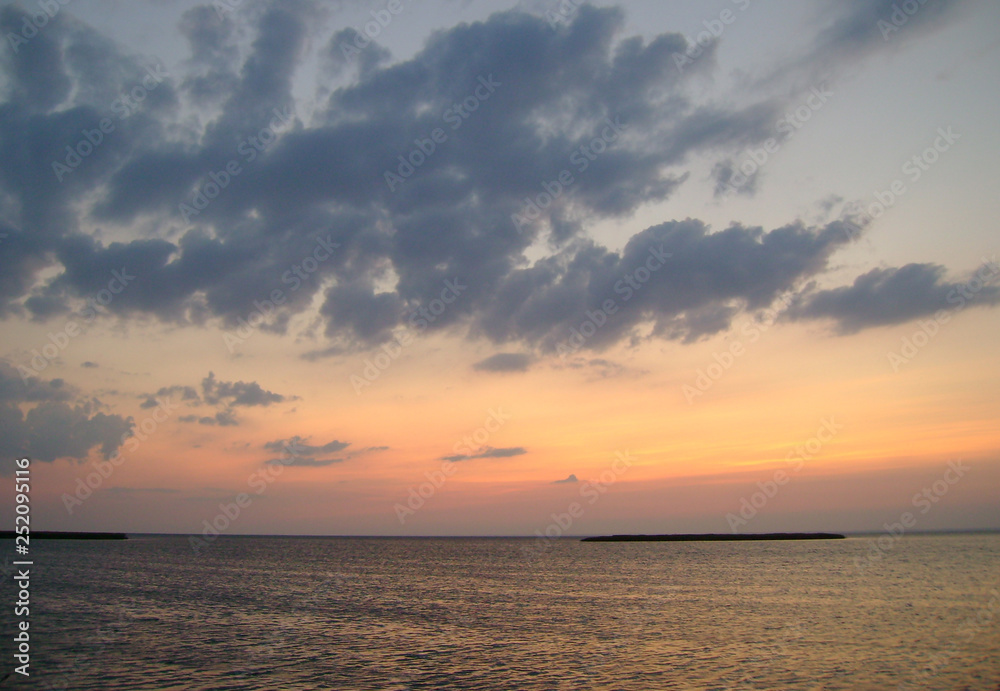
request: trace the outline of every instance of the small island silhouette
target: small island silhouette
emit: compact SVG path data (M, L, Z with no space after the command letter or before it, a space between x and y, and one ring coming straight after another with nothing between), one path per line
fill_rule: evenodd
M763 534L669 534L657 535L633 534L589 537L581 538L582 542L618 542L673 541L679 542L694 541L749 541L782 540L843 539L846 535L830 533L765 533Z

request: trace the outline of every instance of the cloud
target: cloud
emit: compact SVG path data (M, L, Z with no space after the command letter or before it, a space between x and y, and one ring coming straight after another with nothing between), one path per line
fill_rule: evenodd
M157 398L172 398L178 395L182 401L200 401L199 397L195 389L189 386L174 385L176 386L162 387L154 394L145 394L142 396L145 400L140 404L140 408L145 409L153 408L159 405Z
M205 401L210 404L222 404L230 406L267 406L285 401L285 396L265 390L257 382L228 382L216 380L214 373L210 372L202 381L202 390Z
M760 188L761 172L762 168L755 165L755 170L747 176L736 168L735 163L730 159L726 160L716 163L711 172L711 176L714 183L713 193L716 198L723 197L732 192L750 197L754 196ZM735 175L742 176L734 179L742 180L742 184L736 186L733 182Z
M819 13L813 23L820 27L806 49L801 51L763 81L772 83L780 78L796 78L813 80L829 74L832 68L859 62L879 52L890 52L910 41L921 39L934 31L938 31L958 17L963 9L973 5L965 0L934 0L920 3L915 13L909 14L902 11L899 0L848 0L819 6ZM897 24L899 20L901 14L904 22Z
M268 442L263 445L264 449L282 454L280 458L270 459L264 463L271 465L281 465L305 467L321 467L343 462L349 459L366 454L388 450L388 446L377 446L363 448L339 457L325 458L317 457L345 450L352 443L337 440L333 440L325 444L319 445L309 444L307 438L296 435L286 439L280 439Z
M628 368L622 364L603 358L567 358L565 366L576 369L586 369L592 379L601 379L619 376L627 372Z
M231 411L224 410L218 412L213 416L203 416L196 419L199 424L211 426L238 426L239 422ZM185 416L184 421L187 421L196 416Z
M310 105L308 118L295 112L304 63L325 15L314 3L263 1L254 12L217 14L207 5L186 10L178 26L189 52L126 119L111 108L149 74L151 60L127 53L97 30L61 13L27 45L0 55L8 82L0 115L0 196L5 200L0 257L0 317L18 314L43 321L78 308L121 273L132 277L106 306L106 316L125 319L152 315L169 324L239 326L277 289L286 299L267 313L261 329L285 334L293 317L319 304L318 340L303 356L309 361L379 345L435 303L445 280L462 280L470 287L427 326L524 350L526 358L553 351L609 298L617 301L618 313L581 346L594 352L635 338L645 325L658 338L690 343L728 328L735 317L826 271L828 257L846 242L833 224L816 228L794 223L767 231L738 224L717 232L696 219L674 220L636 233L618 253L587 239L587 224L628 217L644 206L670 199L688 179L697 161L708 160L717 186L743 151L774 136L774 123L807 92L802 74L846 64L895 44L884 40L875 24L893 11L892 2L855 0L826 8L808 54L771 76L781 86L725 103L706 100L697 73L713 69L714 42L692 70L677 71L672 58L690 47L680 32L630 37L622 8L583 6L554 28L542 17L513 9L435 32L410 57L392 62L380 47L363 51L353 70L299 100ZM210 405L265 406L286 399L251 382L216 382L210 374L203 396ZM52 164L110 113L117 129L61 182L53 173ZM645 262L647 251L662 244L675 257L626 302L616 286ZM898 35L918 36L956 16L957 2L922 5ZM419 142L439 127L447 139L399 184L385 181ZM182 217L181 208L232 160L241 170L198 214ZM565 169L574 181L527 224L513 220ZM275 123L276 111L285 119L266 148L239 153L239 142ZM141 222L148 235L107 242L94 225L126 226ZM295 274L323 239L339 247L309 274ZM26 15L14 5L0 9L0 26L16 32ZM477 364L483 371L519 370L516 359L491 358ZM323 48L331 70L348 34L339 32ZM471 97L478 105L468 118L455 114L453 105Z
M570 474L566 479L554 481L552 484L578 483L578 477L574 474Z
M58 379L45 381L33 376L25 382L14 368L0 360L0 467L0 473L8 474L12 471L14 458L29 457L34 461L51 462L64 457L84 461L94 449L98 449L105 459L110 458L131 434L132 419L100 412L100 401L80 399L76 389Z
M159 406L158 399L178 397L193 406L204 404L217 407L217 412L209 415L191 415L179 416L178 421L186 423L196 423L208 426L238 426L240 422L235 413L235 407L265 407L288 400L294 400L298 397L288 397L264 389L256 382L230 382L218 380L212 371L201 381L202 397L193 386L177 385L162 387L154 394L142 394L143 401L139 406L144 409Z
M51 401L66 401L74 399L79 395L79 391L60 378L53 379L47 381L35 376L22 377L15 369L5 362L0 361L0 402L11 402L15 403Z
M86 361L82 363L81 362L81 367L86 368L97 368L100 366L96 363L91 361Z
M554 258L510 273L477 318L475 329L495 342L523 342L552 353L571 346L575 337L586 349L601 350L623 339L633 339L639 326L649 324L654 336L690 343L728 329L741 310L759 309L826 268L830 255L849 241L848 229L841 220L815 228L798 222L768 231L736 224L715 233L699 220L665 222L634 235L619 254L583 240ZM585 338L579 332L587 321L592 332Z
M995 306L1000 303L1000 287L991 283L1000 268L986 263L968 282L956 283L943 280L946 270L940 265L911 263L899 268L877 268L856 278L852 285L802 295L789 308L784 316L793 320L818 319L833 319L840 334L852 334L867 328L903 323L931 315L938 311L963 307L967 304L975 306Z
M883 47L889 38L905 40L909 37L917 38L931 30L937 30L967 3L962 0L938 0L928 3L921 3L916 12L912 14L901 12L898 0L850 0L849 2L837 3L842 14L818 35L817 46L813 51L815 61L834 58L858 57L858 52L870 52ZM893 21L899 15L903 16L902 26Z
M313 455L323 453L335 453L348 447L351 442L343 442L338 440L334 440L322 445L313 445L307 444L303 438L297 435L287 439L281 439L263 444L265 449L277 452L284 451L298 455Z
M283 457L265 461L265 464L270 465L296 466L301 467L324 467L332 464L344 462L344 458L317 459L309 457Z
M501 448L486 447L475 453L466 455L464 454L453 455L441 457L439 460L443 460L453 462L484 458L504 458L522 455L527 453L526 449L522 447L513 447Z
M498 372L522 372L527 370L533 359L531 355L522 353L498 353L472 365L475 371Z

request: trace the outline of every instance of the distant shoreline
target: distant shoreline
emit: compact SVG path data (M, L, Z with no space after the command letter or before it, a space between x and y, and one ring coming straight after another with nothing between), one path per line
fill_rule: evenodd
M805 539L832 539L877 537L885 531L866 531L851 531L844 534L816 533L805 533L800 535L822 535L831 537L767 537L771 535L785 535L798 536L798 533L746 534L707 534L707 538L699 534L657 535L614 535L610 536L564 535L554 539L569 541L694 541L698 540L719 541ZM219 539L283 539L306 540L329 539L358 540L536 540L538 535L436 535L296 534L250 534L236 533L223 535ZM97 532L50 531L31 531L30 536L40 539L134 540L164 538L173 539L186 539L195 533ZM981 528L977 529L908 531L904 537L960 536L965 535L1000 535L1000 528ZM0 532L2 538L11 538L15 536L13 531L5 530Z
M760 541L793 540L840 539L845 539L846 535L831 533L767 533L765 534L682 534L650 535L641 534L637 535L620 535L589 537L582 538L581 542L640 542L655 541L678 542L703 541Z
M128 540L126 533L108 532L79 532L71 531L67 532L57 531L30 531L29 538L40 540L50 539L73 540ZM8 539L13 539L16 535L15 531L5 530L0 533L0 537Z

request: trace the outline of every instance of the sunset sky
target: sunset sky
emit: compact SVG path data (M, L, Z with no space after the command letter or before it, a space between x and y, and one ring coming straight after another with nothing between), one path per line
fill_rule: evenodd
M0 8L0 485L11 498L14 458L30 456L34 529L201 533L213 522L227 534L404 535L531 535L557 524L567 534L813 530L876 531L911 510L919 530L1000 528L1000 289L998 161L1000 150L1000 4L943 0L596 2L448 0L140 2L23 0Z

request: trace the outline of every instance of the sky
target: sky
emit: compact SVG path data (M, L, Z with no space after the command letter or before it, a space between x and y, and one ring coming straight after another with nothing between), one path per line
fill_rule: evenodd
M629 2L427 0L318 1L26 0L0 6L0 487L13 495L15 459L29 457L34 528L199 534L410 535L571 535L674 532L883 531L909 513L908 530L1000 529L1000 360L997 157L1000 146L1000 4L957 0Z

